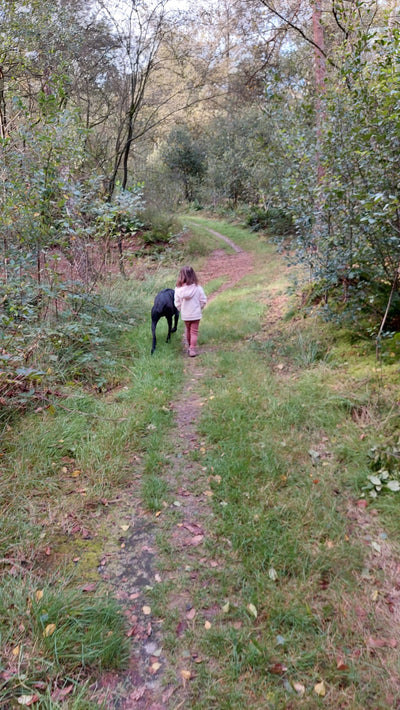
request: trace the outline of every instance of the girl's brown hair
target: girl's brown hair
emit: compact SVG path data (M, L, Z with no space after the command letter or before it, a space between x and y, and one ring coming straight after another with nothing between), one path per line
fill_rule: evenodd
M198 280L195 272L192 267L188 266L184 266L180 271L176 285L179 287L185 285L198 284Z

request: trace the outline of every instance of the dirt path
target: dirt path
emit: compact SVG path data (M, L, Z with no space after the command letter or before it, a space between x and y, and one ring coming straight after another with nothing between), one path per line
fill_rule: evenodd
M188 592L170 599L171 608L177 611L181 620L176 632L179 636L193 620L197 613L190 598L190 570L198 565L210 570L219 563L204 553L204 542L211 534L205 526L210 513L208 491L199 491L196 486L201 462L193 462L189 455L195 450L201 451L202 443L198 437L196 425L203 404L195 393L198 383L204 375L200 359L187 360L187 380L183 396L170 404L175 414L174 453L170 460L168 481L174 500L172 506L179 511L180 519L172 531L171 545L181 561L178 570L158 572L156 540L158 524L162 524L162 510L157 518L144 512L137 494L139 475L124 500L119 502L109 514L110 537L102 541L103 554L98 570L105 585L122 604L130 625L129 633L132 640L132 652L128 670L123 673L105 672L94 689L94 699L118 710L166 710L172 707L184 707L187 670L182 666L180 684L165 683L168 665L162 646L162 621L154 616L148 601L148 588L174 578L178 573L181 582L183 574L187 576ZM236 253L228 254L221 248L211 254L199 275L201 284L222 277L226 279L222 286L212 294L209 301L225 290L231 288L253 269L253 257L219 233L209 230L216 236L230 244ZM136 470L141 464L133 462Z

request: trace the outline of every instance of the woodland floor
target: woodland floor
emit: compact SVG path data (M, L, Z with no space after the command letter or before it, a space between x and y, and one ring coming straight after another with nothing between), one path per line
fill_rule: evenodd
M104 585L122 604L129 621L132 650L129 668L123 672L105 672L93 688L93 701L118 710L176 710L187 707L187 685L191 676L187 668L205 661L192 649L186 663L182 657L172 673L163 650L163 622L150 608L148 589L161 582L173 582L179 578L179 591L169 595L170 608L177 611L177 637L190 629L198 612L192 603L191 588L198 576L198 571L221 567L217 545L213 544L212 513L202 462L192 455L196 451L201 452L204 444L198 432L197 423L204 403L197 393L204 374L201 355L208 346L203 346L199 358L187 359L185 369L185 386L170 406L174 414L175 426L171 433L173 452L168 458L168 470L163 472L173 499L172 507L179 513L171 527L168 543L178 563L172 570L161 564L157 538L163 524L163 510L151 514L143 508L139 495L142 477L140 456L135 456L131 463L134 473L131 486L125 493L107 506L107 517L98 541L102 551L102 557L96 572ZM351 533L362 539L369 550L368 566L371 573L384 570L384 582L378 593L383 602L379 613L382 632L378 639L371 636L366 642L372 654L384 647L395 653L400 644L400 587L399 582L400 566L382 532L376 510L364 507L364 501L349 501L347 516ZM201 283L224 277L224 283L210 298L216 298L220 292L237 284L253 267L252 256L231 244L235 254L227 254L223 249L214 251L199 274ZM343 600L343 607L350 603L357 622L367 633L370 608L376 604L365 591L357 600ZM285 296L271 294L263 330L277 329L285 308ZM210 608L205 612L210 624L218 610ZM371 547L371 539L380 539L379 554ZM393 708L399 707L393 697Z
M127 494L111 507L106 527L110 532L109 541L104 538L102 559L98 570L104 582L125 607L131 628L133 647L129 668L125 673L107 672L100 678L95 691L96 700L119 710L165 710L171 707L170 699L173 695L173 707L185 707L185 680L178 686L165 684L164 678L168 665L162 650L162 631L160 622L152 617L151 610L146 603L146 588L163 580L157 566L157 520L143 509L137 493L140 486L141 473L137 473ZM217 559L211 559L203 552L203 542L210 533L205 527L205 521L211 514L206 493L198 495L192 489L200 463L191 461L187 454L202 447L195 425L203 403L194 393L195 385L203 376L201 357L187 360L186 383L181 395L170 405L175 415L175 429L171 433L174 443L174 454L170 461L168 482L175 499L174 505L178 508L184 521L176 525L171 542L182 561L180 570L171 574L185 573L185 568L190 568L194 556L201 564L211 567L219 565ZM213 231L214 235L229 243L235 253L229 255L222 248L213 252L198 275L202 284L221 277L225 278L224 284L210 296L210 301L223 291L233 286L252 270L253 257L235 245L225 237ZM187 596L173 599L169 602L180 610L184 621L181 629L177 629L178 635L190 621L192 607L189 590ZM117 537L119 545L116 549L114 530L128 525L129 529ZM140 462L136 460L134 468L140 471ZM182 475L182 461L187 458Z

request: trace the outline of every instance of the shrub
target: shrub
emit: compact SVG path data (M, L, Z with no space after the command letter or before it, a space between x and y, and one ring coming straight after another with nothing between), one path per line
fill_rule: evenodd
M180 232L180 227L174 216L148 208L139 214L139 218L142 225L142 230L139 235L144 244L150 245L155 244L167 244Z
M293 224L292 215L279 208L271 208L265 209L258 207L252 207L246 219L246 226L250 227L252 231L268 230L274 234L282 236L290 233L293 228Z

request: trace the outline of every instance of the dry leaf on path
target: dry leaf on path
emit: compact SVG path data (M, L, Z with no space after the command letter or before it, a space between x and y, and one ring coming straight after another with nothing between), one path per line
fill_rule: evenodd
M326 694L326 689L323 681L319 682L321 683L317 683L314 687L314 692L321 697L324 697Z

